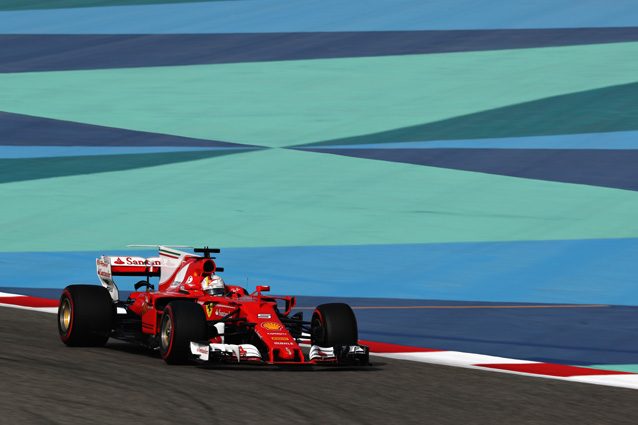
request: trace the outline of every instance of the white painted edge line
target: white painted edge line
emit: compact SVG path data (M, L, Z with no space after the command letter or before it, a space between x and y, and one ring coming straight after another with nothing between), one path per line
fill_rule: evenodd
M638 389L638 375L591 375L589 376L578 376L566 378L566 380L576 382L586 383L610 386Z
M6 307L20 309L33 311L40 312L56 314L58 310L57 307L33 307L16 305L12 304L8 304L2 303L0 301L0 307Z
M391 358L421 362L425 362L453 366L461 366L479 364L522 364L539 363L533 361L513 359L501 357L486 355L454 351L435 351L431 352L415 352L393 353L379 353L374 355Z
M541 363L532 361L505 358L468 353L451 351L440 351L438 352L387 353L369 353L374 356L441 365L474 369L491 372L512 374L530 377L592 384L633 389L638 389L638 374L616 375L592 375L565 377L530 373L478 366L477 364L526 364Z

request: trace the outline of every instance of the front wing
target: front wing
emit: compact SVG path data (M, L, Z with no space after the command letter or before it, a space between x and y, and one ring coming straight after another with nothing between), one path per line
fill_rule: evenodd
M191 352L196 360L207 362L221 362L261 364L270 362L264 361L257 347L251 344L227 344L200 342L192 341L190 345ZM322 347L311 345L307 361L294 362L298 364L307 364L340 366L347 365L369 365L369 350L367 346L357 345L348 346ZM279 363L291 363L289 362L276 362Z

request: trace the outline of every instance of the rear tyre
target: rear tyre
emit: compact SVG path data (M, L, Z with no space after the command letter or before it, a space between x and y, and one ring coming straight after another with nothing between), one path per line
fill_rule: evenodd
M189 362L192 357L190 346L190 341L201 341L206 339L206 320L203 309L200 305L194 302L184 301L172 301L165 308L162 317L160 328L160 352L163 359L169 364L184 364Z
M311 324L311 341L313 345L317 345L321 347L328 347L348 345L356 345L358 342L358 332L356 318L350 306L342 303L331 303L318 306L313 313Z
M71 285L66 287L61 295L58 310L58 328L61 341L69 346L104 346L111 334L114 312L114 306L110 295L107 289L101 286L91 285Z

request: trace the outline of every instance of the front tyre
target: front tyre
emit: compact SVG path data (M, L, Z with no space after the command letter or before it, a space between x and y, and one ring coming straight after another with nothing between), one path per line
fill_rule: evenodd
M162 316L159 339L161 357L169 364L181 364L188 363L192 356L190 349L190 341L201 341L206 339L206 320L203 309L200 305L194 302L184 301L172 301L166 307Z
M102 286L90 285L71 285L66 287L61 295L58 310L58 327L60 339L68 346L104 346L110 335L112 328L114 312L114 306L108 290Z
M356 318L350 306L342 303L331 303L318 306L313 313L311 324L311 340L312 344L322 347L346 346L357 345L358 341L358 332Z

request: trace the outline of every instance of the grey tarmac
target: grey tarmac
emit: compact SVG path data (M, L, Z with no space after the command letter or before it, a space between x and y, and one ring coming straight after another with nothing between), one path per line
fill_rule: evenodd
M372 357L373 367L358 370L316 369L310 370L288 370L254 367L235 367L167 366L158 356L133 346L112 340L103 348L68 348L59 341L55 315L10 308L0 308L0 424L122 424L129 423L170 424L504 424L636 424L638 420L638 391L633 390L512 375Z

